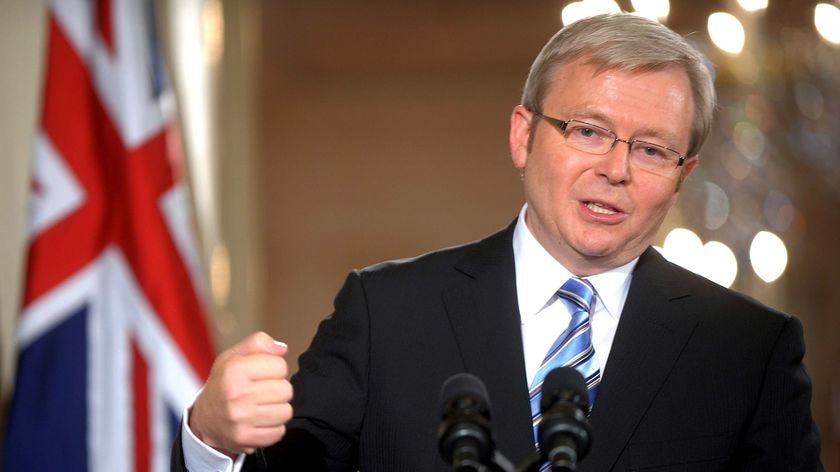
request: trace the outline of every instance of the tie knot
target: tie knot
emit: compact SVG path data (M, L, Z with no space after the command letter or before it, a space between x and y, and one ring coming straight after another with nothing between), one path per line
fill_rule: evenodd
M590 312L591 303L594 295L594 289L590 283L587 280L576 277L572 277L566 281L563 285L557 292L558 296L565 298L572 301L587 312Z

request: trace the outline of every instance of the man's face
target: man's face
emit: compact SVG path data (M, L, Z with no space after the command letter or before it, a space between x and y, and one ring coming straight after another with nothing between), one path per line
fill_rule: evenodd
M526 223L536 238L549 253L576 275L591 275L623 265L639 255L648 247L670 208L675 203L680 180L688 175L696 163L696 157L690 157L682 168L676 168L672 174L663 176L635 168L629 159L627 143L619 142L606 155L593 155L568 147L561 131L519 105L512 113L510 142L514 165L523 171L524 188L527 204ZM694 108L690 85L686 72L676 67L648 72L634 72L607 70L596 74L596 67L577 60L556 70L540 111L545 115L565 120L579 120L611 130L621 139L637 139L663 145L683 153L688 149ZM535 133L530 150L528 145L530 132Z

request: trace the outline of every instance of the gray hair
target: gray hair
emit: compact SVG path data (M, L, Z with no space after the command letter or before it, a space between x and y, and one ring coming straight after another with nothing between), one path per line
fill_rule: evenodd
M522 105L531 110L541 111L541 105L556 70L577 59L585 57L588 64L596 65L598 72L613 69L642 72L660 70L673 65L681 66L687 73L692 89L695 112L687 156L697 155L710 132L715 105L715 93L712 78L702 55L681 36L668 28L652 20L628 13L617 13L590 17L567 25L555 34L544 47L532 65L522 93Z

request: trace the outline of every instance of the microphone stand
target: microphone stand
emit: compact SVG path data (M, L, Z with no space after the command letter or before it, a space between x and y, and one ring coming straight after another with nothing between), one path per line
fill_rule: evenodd
M501 452L496 449L492 453L491 459L488 470L491 472L515 472L514 467L511 461L504 456Z
M539 452L534 451L530 454L521 462L515 466L512 462L503 455L499 450L494 448L493 452L490 459L490 463L480 470L490 472L539 472L541 466L543 462L543 458Z
M539 472L543 459L540 453L536 451L533 452L521 462L515 466L500 452L498 450L494 450L488 470L491 472Z
M534 451L519 464L513 472L539 472L540 467L542 463L542 458L540 452Z

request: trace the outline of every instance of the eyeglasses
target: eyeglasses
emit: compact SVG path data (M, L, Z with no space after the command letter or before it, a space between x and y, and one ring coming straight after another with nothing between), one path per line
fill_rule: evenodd
M632 166L650 172L665 176L672 176L676 168L682 166L686 160L686 156L670 148L657 144L634 139L619 139L614 132L602 127L574 119L566 121L544 115L538 111L532 111L535 116L544 120L559 130L563 134L566 144L576 150L595 155L603 155L609 153L619 141L628 144L628 155Z

